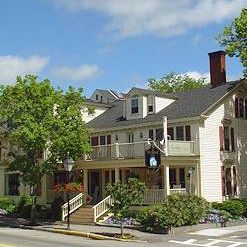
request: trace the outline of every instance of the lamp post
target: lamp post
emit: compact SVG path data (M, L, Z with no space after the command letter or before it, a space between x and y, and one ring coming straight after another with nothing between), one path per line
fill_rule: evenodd
M72 170L75 162L74 161L72 158L66 158L63 163L65 169L67 173L67 183L71 182L70 181L70 173ZM70 230L70 202L69 204L70 199L70 195L69 191L65 192L67 193L67 206L68 210L67 221L67 230Z

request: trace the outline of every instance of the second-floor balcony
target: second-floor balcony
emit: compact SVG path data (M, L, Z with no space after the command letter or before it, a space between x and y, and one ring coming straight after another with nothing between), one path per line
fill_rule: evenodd
M91 147L92 151L88 156L87 154L86 160L117 159L143 158L145 154L145 150L147 150L150 146L150 142L144 141L145 142L123 143L118 143L107 145L93 146ZM197 154L195 142L193 141L184 141L172 140L168 140L167 145L167 156L193 156ZM161 150L164 150L164 146L158 144ZM162 151L161 154L162 156Z

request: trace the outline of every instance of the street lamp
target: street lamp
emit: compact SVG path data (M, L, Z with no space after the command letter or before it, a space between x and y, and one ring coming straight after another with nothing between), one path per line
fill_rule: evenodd
M65 169L67 173L67 183L71 182L70 181L70 172L72 171L74 164L75 163L73 159L68 157L68 158L65 159L63 163ZM70 199L70 195L69 191L66 191L67 195L67 206L68 210L67 221L67 230L70 230L70 202L69 204Z

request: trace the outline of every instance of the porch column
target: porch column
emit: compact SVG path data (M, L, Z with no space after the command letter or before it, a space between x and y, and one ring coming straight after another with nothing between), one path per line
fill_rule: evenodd
M4 194L5 190L5 181L4 176L5 178L4 174L5 175L4 171L5 171L4 167L0 167L0 195L4 195L5 193Z
M165 195L169 195L170 193L170 187L169 172L169 167L168 165L164 165L164 168L163 181L165 193Z
M126 170L124 169L122 169L122 183L125 183L126 181Z
M201 196L200 183L200 169L199 165L201 164L197 163L196 166L196 194L199 196Z
M88 169L83 169L83 179L84 193L86 195L88 195Z
M106 190L105 175L105 171L103 168L101 174L102 180L101 178L102 184L102 196L104 199L106 192L105 194Z
M109 173L109 183L112 184L112 170L110 168Z
M115 168L115 183L120 182L120 172L119 168Z

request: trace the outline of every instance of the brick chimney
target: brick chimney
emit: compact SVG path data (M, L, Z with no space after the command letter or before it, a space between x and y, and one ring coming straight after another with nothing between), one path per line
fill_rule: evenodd
M216 87L225 83L226 83L226 74L225 55L226 55L225 51L220 50L220 51L213 52L208 54L210 59L210 73L211 85L212 87Z

